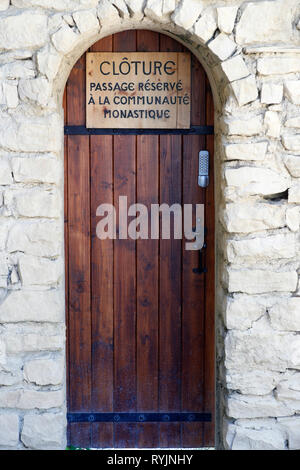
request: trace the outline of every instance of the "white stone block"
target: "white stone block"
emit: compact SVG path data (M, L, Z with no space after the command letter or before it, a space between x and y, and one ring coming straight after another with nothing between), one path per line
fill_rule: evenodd
M176 4L176 0L148 0L145 7L144 11L145 15L155 21L164 22L170 22L170 14L175 10Z
M203 0L181 0L174 13L172 16L172 20L173 20L175 24L187 30L191 28L199 17L204 7Z
M289 203L300 203L300 183L295 183L297 184L293 184L289 189L288 200Z
M61 292L55 290L45 291L33 291L17 290L10 293L1 304L0 313L0 319L1 323L34 322L62 322L64 313L63 298Z
M285 149L295 152L300 152L300 134L293 135L283 134L282 139L283 147L284 145Z
M3 92L5 99L6 104L8 108L15 108L18 106L19 102L18 92L17 85L15 84L3 83Z
M61 279L62 273L62 268L60 260L51 260L44 258L40 258L28 255L22 255L19 260L19 269L22 285L26 287L29 286L48 286L57 285Z
M9 231L13 222L10 218L1 218L0 221L0 251L4 251L6 247L6 244L8 236Z
M300 128L300 117L297 116L297 117L290 118L286 120L285 125L286 127L293 128Z
M284 155L283 158L285 165L291 175L297 178L300 177L300 154L299 156L291 155Z
M298 231L300 226L300 208L298 207L291 207L286 210L286 223L289 229L294 232Z
M20 372L20 371L1 370L0 373L0 385L9 386L18 384L22 382L22 376Z
M163 0L162 14L164 15L168 15L174 11L176 6L176 0Z
M4 158L5 157L0 157L0 185L8 185L12 183L13 181L12 174L12 170L9 163L8 159Z
M292 2L285 0L283 5L279 1L274 2L264 1L247 3L240 19L237 25L236 32L236 39L238 44L245 45L267 44L279 42L280 43L287 43L291 40L292 34L292 28L291 26L294 13L294 3L292 6Z
M65 436L64 438L66 424L64 415L60 413L48 413L40 415L32 414L26 414L24 418L24 425L22 430L21 439L25 446L31 449L50 449L54 450L63 448L65 444Z
M0 339L0 366L1 366L5 365L7 361L6 354L6 344L4 340Z
M254 76L250 75L249 77L244 78L240 80L234 81L231 84L234 94L239 106L242 106L256 100L258 95L258 91L256 81Z
M46 155L45 156L29 157L16 157L12 158L12 169L15 181L25 183L34 183L38 182L47 183L58 183L60 180L61 171L61 167L60 163L57 158Z
M28 101L32 101L36 103L41 106L45 107L49 102L51 95L51 87L49 81L43 77L39 77L34 79L21 79L19 83L19 93L21 100Z
M228 280L228 292L241 292L249 294L258 294L272 292L293 292L297 289L298 277L297 272L292 270L277 272L277 271L257 269L243 269L227 268Z
M57 11L64 11L70 9L77 9L81 8L85 9L90 8L94 8L98 4L99 0L51 0L50 8ZM11 3L15 6L20 8L33 7L49 8L49 0L11 0Z
M265 395L271 393L274 389L279 381L281 373L272 371L258 369L250 370L228 370L226 375L227 385L227 389L234 391L247 395Z
M254 160L261 161L265 159L266 154L268 146L268 142L263 141L265 142L249 143L225 144L225 155L227 160Z
M261 430L246 429L238 426L233 440L232 446L232 450L254 450L258 451L269 450L285 450L285 433L277 429L269 429Z
M229 262L242 264L247 259L253 259L254 262L281 259L288 259L296 256L296 244L295 235L291 233L284 234L279 234L262 237L258 237L249 239L235 240L229 240L227 246L227 257Z
M236 393L231 395L228 399L228 415L233 418L250 418L269 417L290 416L292 413L290 409L285 405L275 399L272 395L262 396L249 396L237 394Z
M251 136L260 134L262 131L262 115L253 116L249 115L242 119L231 119L226 121L227 131L228 135L232 135ZM257 147L261 147L266 144L265 142L257 144L252 144L252 147L256 145ZM244 145L248 145L248 149L250 149L249 144L241 144Z
M4 65L0 66L0 78L5 79L13 80L21 78L31 78L35 76L35 66L32 60L19 60L4 64Z
M8 255L7 257L6 253L1 253L0 256L0 275L3 276L7 276L8 274Z
M281 122L279 117L279 113L278 113L274 111L267 111L265 114L264 123L266 130L266 135L270 137L277 138L279 138L281 134Z
M283 57L277 56L279 57L263 57L258 59L257 64L257 70L260 75L266 75L264 76L273 75L283 75L291 73L296 73L300 71L300 62L298 56L294 57Z
M286 431L288 438L289 449L292 450L299 450L300 448L300 417L298 416L293 416L295 417L287 418L279 418L278 421L279 425Z
M283 377L283 378L276 387L275 396L277 399L287 405L288 407L296 412L300 411L300 372L288 371Z
M284 85L285 96L287 97L290 102L296 105L300 105L300 81L298 80L295 80L291 81L286 81Z
M61 223L54 221L31 221L28 223L22 220L13 225L9 233L7 244L7 251L11 253L20 252L36 256L53 257L58 256L61 252L61 238L62 232L61 227Z
M5 193L6 202L9 206L10 204L9 200L12 199L12 203L15 207L16 212L21 216L28 217L35 217L58 218L60 215L61 200L57 191L52 189L48 190L37 188L33 188L31 189L8 192Z
M64 54L67 54L74 50L75 48L78 44L80 40L80 36L76 33L69 27L67 26L62 26L58 31L54 33L51 37L53 44L57 50L58 51Z
M3 408L8 408L33 409L44 409L57 408L63 405L64 401L64 392L61 390L49 391L45 391L26 389L22 389L20 388L15 390L2 388L0 391L0 402Z
M139 21L143 19L144 15L144 11L143 11L145 3L145 0L125 0L126 3L131 16L131 17L137 21ZM105 7L104 10L104 15L105 13Z
M22 12L18 12L9 16L2 16L0 19L0 48L8 50L13 49L20 49L43 46L47 40L47 16L44 14L37 11L26 11Z
M118 11L109 0L102 0L99 4L97 10L97 15L99 20L102 27L107 27L112 24L116 24L120 21L120 17ZM143 15L141 9L142 5L141 4L141 0L136 0L130 1L126 1L128 7L131 8L131 5L135 9L137 9L136 16L134 13L135 19L142 19ZM130 2L130 7L129 5Z
M0 0L0 11L5 11L7 8L8 10L8 8L10 4L10 0Z
M114 0L114 3L115 9L116 7L121 18L126 18L127 20L130 16L129 10L125 0Z
M271 322L272 326L275 330L288 331L300 331L300 297L290 297L277 302L272 306L269 312Z
M62 57L51 45L47 45L42 49L38 51L37 56L37 62L39 70L42 74L46 75L49 80L53 80L56 76L58 72L61 63Z
M195 24L194 29L194 31L196 38L200 40L200 43L204 44L208 42L213 36L217 28L216 15L214 10L209 10L203 14Z
M17 447L19 440L19 418L17 414L8 413L10 414L0 414L0 446L7 447Z
M14 354L32 352L51 351L55 351L62 350L64 345L64 335L59 336L59 335L42 334L38 334L32 333L28 334L22 333L18 334L12 333L14 334L6 334L5 339L6 349L9 354Z
M299 335L276 331L268 324L267 319L264 317L255 323L253 328L245 331L230 330L226 336L225 341L225 363L227 370L231 372L236 371L242 373L246 373L252 370L270 371L277 372L285 372L287 368L296 369L300 369L300 363L299 351L300 343Z
M63 361L59 358L55 360L53 359L46 359L27 361L24 366L24 377L27 382L31 382L40 385L58 385L62 383L64 374L64 368Z
M260 296L250 296L242 294L236 294L231 297L227 298L225 314L225 325L227 329L231 329L246 330L252 327L252 324L264 315L266 312L268 304L268 298Z
M86 11L78 11L72 14L77 27L81 34L85 34L88 33L93 34L100 30L100 26L99 21L96 15L96 11L84 10Z
M231 82L247 77L250 73L241 55L237 55L221 63L221 66L226 76L230 83Z
M144 11L145 15L152 19L156 21L160 20L162 16L163 0L148 0L146 3L145 9Z
M239 196L260 195L269 195L282 193L288 189L291 184L289 179L281 174L267 168L262 168L246 166L236 168L225 168L225 179L228 186L232 186L236 188Z
M223 216L223 223L227 231L231 233L249 233L264 230L285 227L285 208L283 205L267 203L250 203L246 202L244 203L233 203L227 204Z
M15 119L10 116L0 113L0 146L14 151L29 152L60 152L62 145L62 118L57 114L52 114L48 116L37 116L25 117L19 114Z
M221 7L217 8L218 22L218 28L223 32L229 34L231 34L233 30L238 9L238 6L224 6L226 7Z
M283 85L281 84L269 83L264 83L262 84L261 97L261 102L265 104L280 104L283 98Z
M216 38L209 43L208 48L222 61L224 61L230 57L234 53L236 49L236 45L226 34L222 33L220 33Z

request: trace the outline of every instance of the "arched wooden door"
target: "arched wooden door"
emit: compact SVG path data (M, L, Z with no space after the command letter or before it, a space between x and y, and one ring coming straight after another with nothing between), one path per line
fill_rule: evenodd
M70 445L85 447L114 448L166 447L171 448L212 446L214 442L215 359L214 346L214 216L213 135L179 135L66 135L65 140L65 231L68 382L68 439ZM117 203L119 195L127 195L128 203L141 202L148 206L152 203L205 203L206 245L204 259L207 269L207 274L197 274L192 271L198 264L198 252L184 250L184 240L99 240L96 235L96 207L102 203ZM89 51L186 51L183 46L169 37L149 31L126 31L101 40L91 47ZM64 101L66 125L70 134L73 126L85 126L85 55L75 64L67 83ZM213 102L210 88L204 71L199 62L192 56L192 101L191 124L195 126L213 125ZM210 150L210 185L204 190L197 185L199 150Z

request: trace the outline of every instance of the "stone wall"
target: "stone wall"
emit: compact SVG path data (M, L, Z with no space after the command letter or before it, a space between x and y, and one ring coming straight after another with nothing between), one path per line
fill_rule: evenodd
M243 1L237 0L0 0L0 430L0 448L28 448L33 449L64 448L66 442L64 289L63 222L63 147L62 94L67 77L76 60L96 40L109 34L131 28L147 28L169 34L189 47L205 67L213 88L216 112L217 280L217 289L218 446L230 449L300 449L300 291L298 286L300 205L300 11L297 0Z

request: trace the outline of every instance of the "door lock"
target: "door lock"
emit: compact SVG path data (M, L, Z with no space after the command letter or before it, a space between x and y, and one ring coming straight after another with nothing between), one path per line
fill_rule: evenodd
M198 255L198 267L193 269L193 272L197 274L207 273L207 269L204 265L203 267L203 248L204 250L207 246L208 245L204 242L202 246L199 250ZM207 232L207 228L205 228L204 230L204 234L205 236Z
M204 188L208 186L209 182L209 152L205 150L199 152L199 161L198 180L198 184L199 186Z

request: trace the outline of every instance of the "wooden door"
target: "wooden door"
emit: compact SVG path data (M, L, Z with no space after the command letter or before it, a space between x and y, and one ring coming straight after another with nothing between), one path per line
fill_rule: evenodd
M214 445L215 356L214 347L214 224L213 135L70 135L65 137L65 236L68 385L68 439L70 445L83 447L114 448L201 447ZM192 271L198 264L198 252L184 250L185 240L99 240L96 235L97 218L95 209L102 203L117 203L119 195L126 195L130 204L136 202L145 203L149 208L152 203L205 203L206 247L203 255L208 273L200 275ZM169 37L149 31L126 31L101 40L91 47L89 51L186 51L184 47ZM85 126L85 54L73 68L67 83L64 101L66 126ZM191 125L213 125L213 102L210 88L204 71L199 62L192 56L192 100ZM204 149L210 150L210 186L202 190L197 184L198 152ZM192 421L197 413L207 413L209 421ZM157 413L157 420L148 421L148 413ZM109 420L100 421L104 416L110 416ZM185 419L188 412L191 418Z

